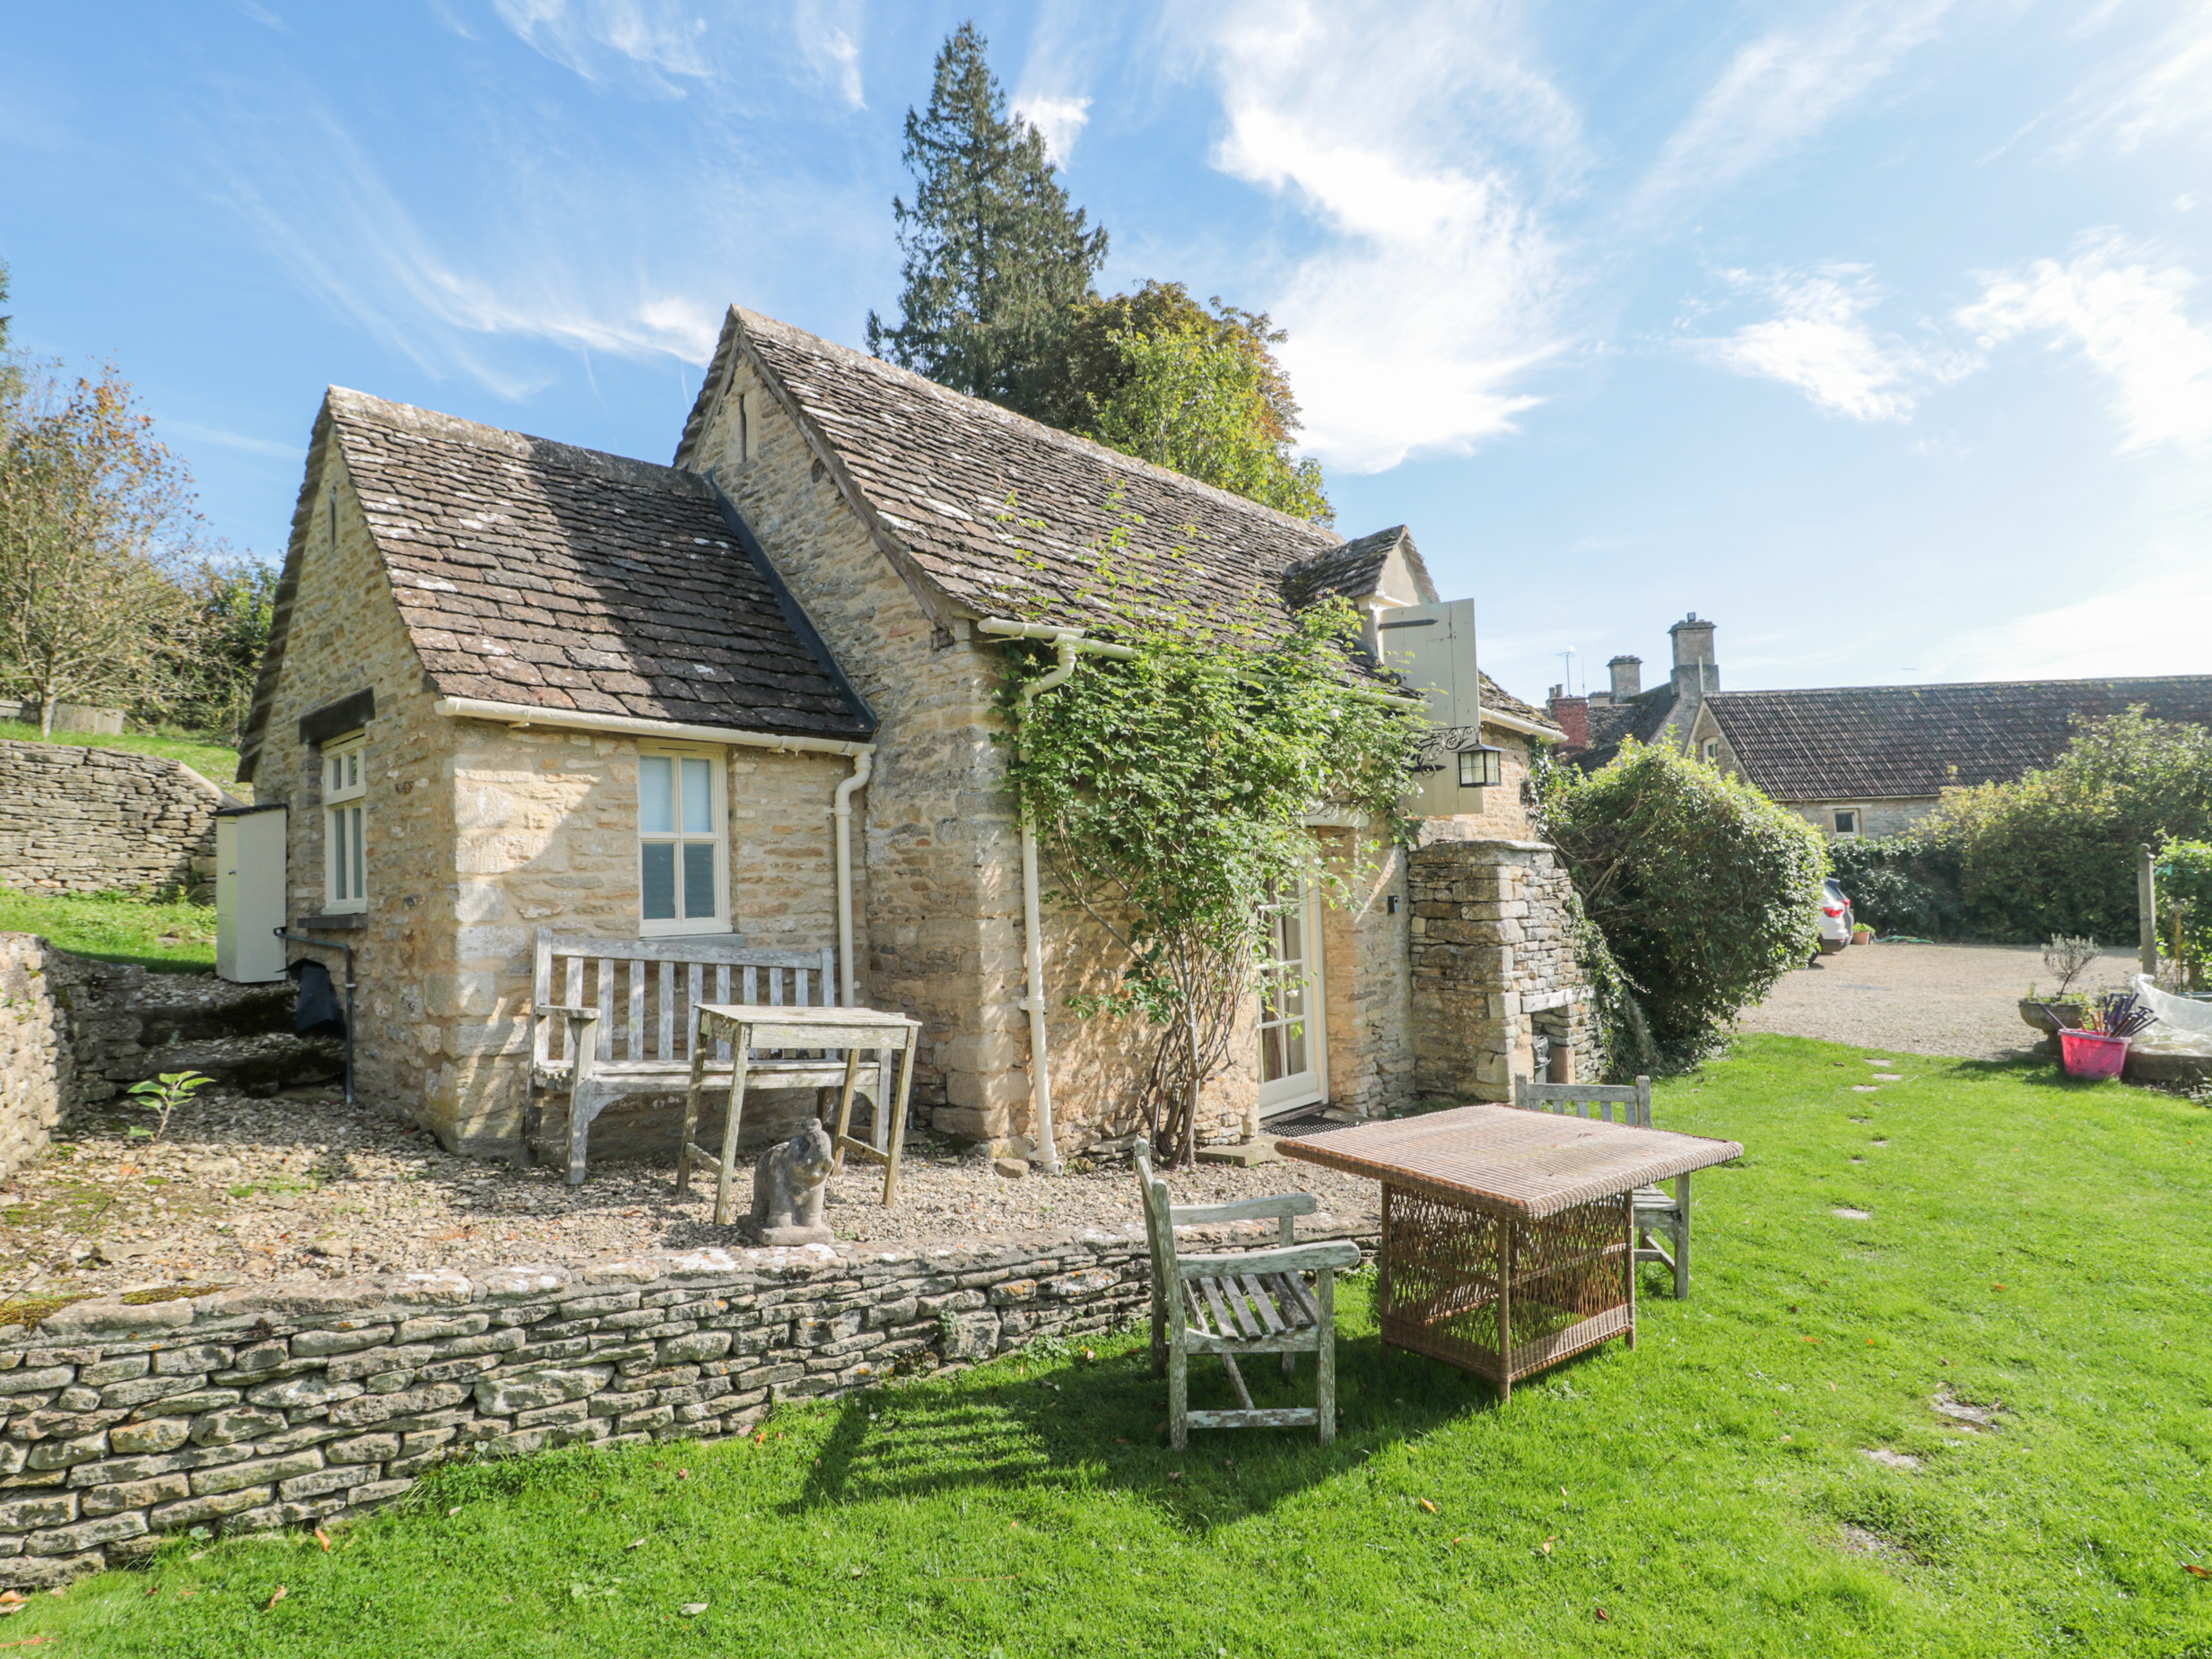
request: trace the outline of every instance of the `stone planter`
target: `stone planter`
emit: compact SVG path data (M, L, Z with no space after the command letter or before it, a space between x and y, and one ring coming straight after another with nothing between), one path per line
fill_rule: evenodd
M2086 1005L2077 1003L2050 1003L2036 999L2023 998L2017 1003L2020 1015L2025 1024L2047 1035L2055 1035L2060 1029L2079 1029Z

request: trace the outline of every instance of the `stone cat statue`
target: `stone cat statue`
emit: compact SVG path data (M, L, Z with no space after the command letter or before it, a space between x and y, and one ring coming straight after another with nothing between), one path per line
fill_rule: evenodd
M833 1230L823 1221L826 1183L832 1168L833 1150L830 1136L820 1121L809 1118L792 1138L764 1153L755 1163L750 1229L759 1243L767 1246L833 1243Z

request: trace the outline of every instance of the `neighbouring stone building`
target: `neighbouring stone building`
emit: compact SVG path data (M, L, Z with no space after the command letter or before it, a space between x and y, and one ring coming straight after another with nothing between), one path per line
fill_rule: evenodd
M1951 683L1728 692L1721 690L1711 622L1692 613L1670 628L1674 661L1668 682L1646 691L1641 685L1642 658L1624 655L1610 659L1608 690L1576 698L1554 686L1549 713L1567 736L1560 753L1588 769L1605 764L1626 740L1666 745L1744 777L1833 838L1884 836L1900 831L1934 809L1945 789L2012 779L2051 763L2068 743L2076 718L2108 718L2137 707L2160 721L2212 725L2212 675Z
M1402 638L1456 641L1457 678L1411 674L1436 710L1438 760L1423 787L1424 846L1408 856L1370 825L1317 812L1312 831L1345 882L1344 902L1291 905L1277 950L1313 987L1293 1036L1269 1047L1269 1011L1205 1105L1206 1139L1241 1138L1256 1111L1380 1108L1414 1090L1424 1045L1532 1057L1547 996L1580 997L1567 957L1524 952L1474 1025L1414 1014L1423 859L1451 844L1436 904L1506 907L1434 918L1490 928L1489 954L1462 951L1449 971L1491 975L1524 937L1551 939L1547 890L1530 873L1526 787L1531 749L1562 734L1474 668L1472 605L1441 602L1403 526L1354 541L1046 427L766 318L734 309L671 467L600 455L333 388L318 420L242 760L259 801L286 807L291 929L353 948L359 980L358 1086L465 1150L509 1152L525 1117L533 943L540 929L619 940L704 934L811 951L840 945L838 850L849 811L851 952L839 967L858 1001L922 1020L915 1100L939 1129L1027 1150L1034 1122L1018 818L1006 781L1000 695L1012 622L1042 632L1093 626L1097 548L1119 530L1200 600L1289 610L1327 591L1352 601L1393 668ZM1068 997L1101 986L1109 964L1084 927L1048 906L1042 923L1049 1064L1061 1152L1134 1127L1137 1073L1126 1032L1067 1013ZM1435 1069L1467 1092L1506 1091L1494 1064Z

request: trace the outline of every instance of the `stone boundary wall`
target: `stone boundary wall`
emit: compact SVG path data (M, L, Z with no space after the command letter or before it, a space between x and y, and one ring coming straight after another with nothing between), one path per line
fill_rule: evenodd
M1580 1079L1595 1074L1598 1051L1594 1004L1574 954L1571 879L1547 843L1514 840L1438 841L1415 849L1408 859L1416 1089L1421 1092L1496 1100L1510 1099L1512 1074L1534 1073L1537 1021L1572 1047Z
M171 887L212 889L214 877L214 812L227 799L217 786L181 762L154 756L78 744L0 741L0 883L36 892L76 892Z
M1144 1314L1149 1265L1139 1230L965 1246L832 1246L663 1254L576 1268L519 1265L473 1279L449 1272L353 1281L300 1281L140 1305L109 1298L73 1304L0 1342L0 1585L36 1586L144 1559L169 1533L200 1525L228 1533L326 1523L370 1512L406 1492L421 1472L461 1454L522 1454L564 1445L742 1434L775 1402L840 1394L905 1371L987 1358L1046 1336L1101 1333Z
M76 1099L73 1030L67 1012L68 992L53 971L60 954L34 934L0 934L0 1179L12 1175L48 1148L52 1133Z

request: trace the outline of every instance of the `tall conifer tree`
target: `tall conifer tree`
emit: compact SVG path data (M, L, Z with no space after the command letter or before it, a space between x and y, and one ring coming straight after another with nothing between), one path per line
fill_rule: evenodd
M1007 111L1004 92L987 63L987 42L970 21L953 31L936 58L934 88L926 112L908 111L903 159L917 184L912 204L894 198L905 283L899 325L888 327L871 311L867 327L870 350L948 387L1046 419L1058 401L1065 335L1076 306L1093 293L1093 277L1107 253L1107 231L1086 228L1084 210L1071 206L1037 128Z

